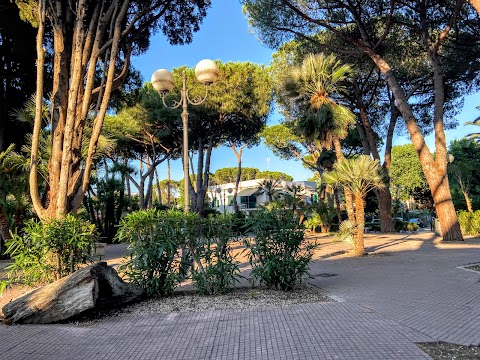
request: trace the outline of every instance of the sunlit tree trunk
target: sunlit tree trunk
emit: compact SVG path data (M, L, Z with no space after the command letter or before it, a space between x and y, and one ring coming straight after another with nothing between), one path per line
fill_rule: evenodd
M463 240L460 227L451 196L446 168L447 168L445 132L443 126L443 107L444 103L443 84L443 78L440 66L438 63L434 65L435 99L434 112L434 122L436 155L434 159L428 148L403 90L398 82L389 65L382 57L372 51L367 51L372 59L383 74L395 98L397 106L405 122L413 144L419 157L422 168L433 197L438 218L439 218L444 241L448 241Z
M355 202L356 234L354 244L354 256L361 256L365 254L364 237L364 231L365 217L364 210L365 202L362 194L354 194Z

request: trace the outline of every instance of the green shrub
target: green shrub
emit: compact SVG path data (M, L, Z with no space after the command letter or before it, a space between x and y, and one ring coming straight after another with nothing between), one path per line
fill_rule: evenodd
M458 212L458 220L460 224L461 230L463 235L480 235L480 210L476 210L475 212L462 211Z
M405 231L407 228L408 222L407 222L397 219L394 220L394 225L395 231L399 232L401 231Z
M206 294L223 293L237 281L240 271L231 254L230 241L235 238L234 219L232 215L203 218L195 213L185 213L173 210L167 211L144 210L127 215L121 222L117 237L118 240L124 240L130 243L128 258L122 269L131 281L143 287L150 296L162 296L171 294L181 279L183 274L180 262L181 257L186 264L189 258L193 258L195 264L191 270L193 283L201 293Z
M154 209L148 209L131 213L125 216L120 223L116 238L130 243L126 262L120 268L132 282L144 288L149 296L161 296L171 294L179 282L179 262L178 258L180 246L183 242L182 225L184 220L183 213L176 211L158 211Z
M411 222L407 223L406 224L406 230L409 231L413 232L419 229L419 225L415 223L409 223Z
M240 277L240 271L238 263L232 255L230 244L232 241L237 240L237 218L234 214L220 215L203 219L190 213L186 234L187 244L195 262L195 266L192 270L192 281L200 293L210 295L220 293L224 293L234 286Z
M267 211L263 210L250 217L247 222L249 232L255 234L254 238L245 240L249 261L252 267L252 282L259 281L272 288L286 290L291 290L295 285L299 284L308 273L308 266L316 246L305 241L303 228L298 222L298 218L294 217L291 212L273 211Z
M305 228L306 228L313 232L322 224L322 222L319 214L315 213L313 213L311 217L305 220L303 224Z
M66 217L42 223L31 220L26 221L23 235L13 234L12 238L7 244L7 252L14 262L6 268L9 270L8 277L10 283L20 283L26 285L35 285L44 284L71 273L78 269L79 265L87 262L92 253L97 235L95 231L95 226L87 221L77 218L72 215L67 215Z

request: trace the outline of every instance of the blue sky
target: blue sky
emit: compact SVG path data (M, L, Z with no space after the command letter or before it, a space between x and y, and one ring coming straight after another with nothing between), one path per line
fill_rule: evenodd
M160 68L171 69L184 65L192 68L203 58L218 59L223 62L234 61L246 61L269 65L273 50L262 45L248 30L248 24L243 14L239 0L212 0L212 6L208 12L199 32L195 33L192 43L184 46L170 46L162 34L158 34L151 39L150 49L144 54L134 59L133 64L141 73L145 81L149 81L153 72ZM286 161L278 158L270 151L261 145L254 148L244 150L241 166L258 168L262 170L282 171L293 176L295 180L305 180L313 174L304 168L299 161ZM458 117L460 126L454 130L447 131L447 143L456 138L460 138L471 132L478 132L478 126L463 126L464 122L473 120L480 115L475 107L480 104L480 98L477 94L466 98L464 108ZM220 168L236 166L236 158L231 149L227 148L218 148L212 154L211 173ZM176 160L172 165L172 178L179 180L184 177L181 162ZM396 137L393 145L411 142L409 138L401 137ZM166 164L162 164L158 169L160 178L166 178ZM276 123L281 119L278 113L274 113L269 120L269 125ZM428 136L427 144L433 151L433 136Z

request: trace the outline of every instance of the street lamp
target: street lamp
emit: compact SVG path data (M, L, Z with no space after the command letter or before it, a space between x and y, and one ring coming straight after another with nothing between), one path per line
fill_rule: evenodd
M227 193L227 190L230 195L233 191L233 189L232 188L224 189L226 188L222 189L222 188L219 187L214 190L219 194L220 196L223 189L223 211L225 216L226 212L226 191ZM221 201L221 198L220 199Z
M181 97L179 101L173 101L172 105L168 106L165 101L166 94L174 88L174 77L168 70L162 69L157 70L152 76L151 81L152 85L159 93L162 99L164 106L168 108L175 109L181 106L183 110L181 114L183 125L183 159L184 181L184 211L189 213L189 168L188 145L188 104L195 105L199 105L205 101L208 93L208 86L215 82L218 78L219 72L218 68L213 60L205 59L199 62L195 68L195 75L198 81L205 86L205 94L203 98L199 97L190 98L188 92L186 80L186 73L183 69L182 78L182 84Z

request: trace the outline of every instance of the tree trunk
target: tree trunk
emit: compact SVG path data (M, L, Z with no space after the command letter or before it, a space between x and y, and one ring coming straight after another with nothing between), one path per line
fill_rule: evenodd
M392 205L391 195L389 190L390 180L389 176L386 180L386 188L377 190L376 195L378 200L380 216L380 227L382 232L393 232L395 231L391 215ZM380 161L380 156L378 151L378 147L373 129L369 120L368 112L365 106L358 86L356 86L356 91L357 101L360 112L360 116L362 123L373 159Z
M462 190L462 195L463 193L466 202L467 210L472 213L473 213L473 209L471 201L467 192Z
M425 140L418 125L404 92L397 80L389 64L382 58L371 50L367 52L385 77L388 84L394 95L399 110L406 123L412 142L415 147L427 181L429 185L435 204L437 214L442 229L443 239L446 241L461 241L463 240L448 184L448 178L446 172L446 151L445 136L443 126L443 121L439 115L435 115L434 124L436 143L436 157L434 160L430 151L426 145ZM436 79L435 84L435 107L437 113L439 105L437 95L438 88L441 86Z
M361 194L355 194L355 207L356 207L355 211L356 223L355 222L356 228L356 234L354 244L354 256L362 256L365 254L364 239L364 227L365 221L364 208L365 202Z
M233 204L235 213L239 212L239 209L237 199L238 190L242 172L242 166L241 161L243 150L245 146L240 147L239 151L236 150L234 143L231 142L231 147L233 151L236 156L238 165L237 175L236 177L234 193L233 198Z
M162 198L160 182L157 169L155 167L155 174L156 184L158 195L158 201L161 206L162 204Z
M0 205L0 257L3 255L6 249L5 246L6 241L10 240L11 238L9 224L4 209L2 205Z
M171 203L171 174L170 163L170 159L167 159L167 206L170 207Z
M392 214L392 201L391 194L389 188L389 184L385 188L376 190L379 204L379 208L380 228L382 232L394 232L395 230L393 223Z
M99 262L81 269L74 273L46 286L34 290L14 300L3 307L4 323L10 324L15 323L40 324L58 322L97 307L108 308L117 305L137 300L143 297L143 291L138 287L125 283L118 275L115 270L104 262Z
M475 10L478 14L480 17L480 0L468 0L468 2Z

